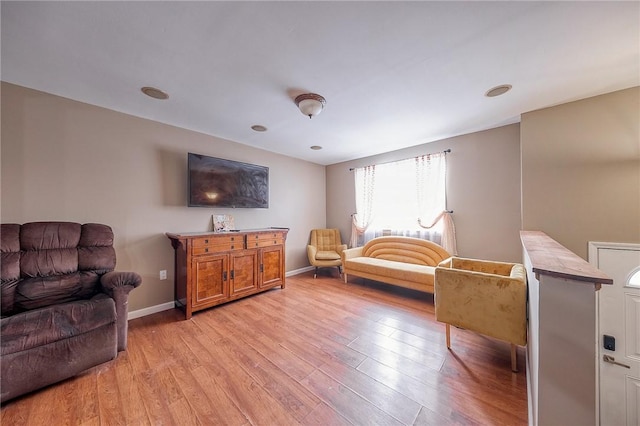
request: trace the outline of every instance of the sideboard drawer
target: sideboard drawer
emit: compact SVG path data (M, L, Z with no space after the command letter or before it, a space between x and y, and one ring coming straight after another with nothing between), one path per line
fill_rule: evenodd
M261 240L270 240L277 239L284 240L284 236L285 234L281 231L276 231L272 232L249 233L247 233L247 242L250 243Z
M247 242L247 248L252 248L265 247L284 244L284 239L282 238L274 238L270 239L261 239L250 241Z
M222 235L220 236L210 236L198 238L192 240L192 254L194 256L213 253L222 251L239 250L244 249L244 240L243 236L233 235Z

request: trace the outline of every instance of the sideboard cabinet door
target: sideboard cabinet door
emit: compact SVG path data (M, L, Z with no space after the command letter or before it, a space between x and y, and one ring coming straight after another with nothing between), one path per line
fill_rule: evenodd
M229 256L225 254L221 255L199 256L194 256L192 260L192 275L195 286L192 292L192 305L195 307L205 306L211 304L216 304L229 298L229 281L228 272Z
M254 293L258 288L257 284L258 272L258 255L256 250L243 250L241 251L232 253L230 259L231 263L230 284L231 292L230 297L234 297L249 293Z
M283 245L274 245L276 246L266 247L261 249L261 271L259 283L260 288L273 287L279 285L283 288L285 283L284 258L284 249Z

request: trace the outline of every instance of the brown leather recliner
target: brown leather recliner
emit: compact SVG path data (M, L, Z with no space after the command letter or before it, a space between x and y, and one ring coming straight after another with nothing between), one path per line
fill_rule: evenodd
M23 224L2 224L0 231L1 266L0 270L1 286L0 355L1 373L0 380L1 402L71 377L89 368L115 358L118 352L127 349L128 294L141 284L141 276L132 272L114 272L116 262L112 228L101 224L83 224L67 222L34 222Z

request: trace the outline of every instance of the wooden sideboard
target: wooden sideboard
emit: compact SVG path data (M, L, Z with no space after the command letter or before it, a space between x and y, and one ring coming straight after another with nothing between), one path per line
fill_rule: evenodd
M194 312L264 291L277 286L285 288L285 242L288 228L268 228L233 232L183 233L166 233L175 251L175 306L184 310L186 319L190 319Z

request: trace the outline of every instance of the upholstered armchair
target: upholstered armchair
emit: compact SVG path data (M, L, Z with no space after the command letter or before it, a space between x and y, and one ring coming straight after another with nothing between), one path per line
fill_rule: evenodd
M0 360L1 367L0 384L2 402L71 377L89 368L115 358L118 352L127 348L128 293L141 284L141 277L135 272L115 272L116 258L113 242L114 237L111 227L100 224L83 224L68 222L33 222L24 224L2 224L0 232L1 263L0 274L1 281Z
M435 271L435 303L436 319L446 324L446 340L447 348L451 348L450 325L473 331L511 343L511 365L513 372L517 371L516 345L526 345L527 339L526 300L527 296L526 273L522 264L497 262L452 257L439 264Z
M340 274L342 273L341 267L342 265L341 255L343 250L347 248L346 244L342 244L339 229L312 229L310 236L310 241L307 250L308 258L311 265L315 267L314 278L317 276L318 268L323 267L337 267Z

